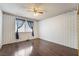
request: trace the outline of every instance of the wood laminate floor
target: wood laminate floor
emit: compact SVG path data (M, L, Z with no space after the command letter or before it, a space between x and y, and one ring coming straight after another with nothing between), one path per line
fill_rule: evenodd
M23 41L25 42L14 43L5 45L4 44L0 50L0 56L77 56L78 54L76 49L74 49L67 47L54 43L47 41L39 39L33 39L35 40Z

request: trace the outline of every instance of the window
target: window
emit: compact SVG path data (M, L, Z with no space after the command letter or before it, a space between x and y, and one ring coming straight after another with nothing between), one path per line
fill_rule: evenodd
M17 26L21 26L20 28L18 29L18 32L32 32L32 29L28 25L27 21L19 20L19 19L15 21L15 33L17 31ZM22 25L22 26L21 25Z

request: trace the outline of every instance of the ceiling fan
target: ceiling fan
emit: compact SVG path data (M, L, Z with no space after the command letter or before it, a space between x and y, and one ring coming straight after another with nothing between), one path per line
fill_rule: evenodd
M36 4L35 4L29 8L28 9L27 11L35 13L34 14L34 16L36 16L44 14L45 10L43 10L43 8Z

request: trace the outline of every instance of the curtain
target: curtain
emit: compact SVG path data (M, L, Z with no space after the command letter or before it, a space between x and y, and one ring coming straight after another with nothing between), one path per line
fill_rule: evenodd
M25 20L20 19L16 18L16 26L17 24L16 28L17 26L16 30L17 28L16 35L16 39L20 39L19 38L18 28L19 30L23 25L25 21Z
M32 36L34 36L34 29L33 31L34 22L32 21L27 21L27 22L29 26L32 30Z

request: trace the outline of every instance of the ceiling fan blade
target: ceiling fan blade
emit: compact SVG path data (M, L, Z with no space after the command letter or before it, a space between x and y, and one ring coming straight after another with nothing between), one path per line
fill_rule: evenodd
M37 13L43 14L45 12L39 12Z
M34 12L34 10L30 9L26 9L27 12Z

